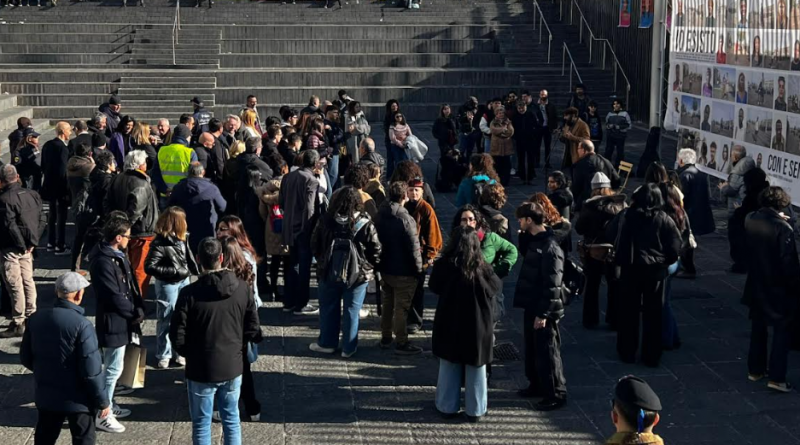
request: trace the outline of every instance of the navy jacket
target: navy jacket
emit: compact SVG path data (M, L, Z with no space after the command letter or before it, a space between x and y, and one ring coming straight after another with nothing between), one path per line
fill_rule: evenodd
M169 205L181 206L186 213L188 230L191 235L189 243L192 252L196 252L196 248L201 240L207 237L213 237L219 214L226 210L227 204L218 187L207 178L187 178L182 180L174 187L169 199Z
M97 304L96 313L96 327L98 340L101 347L115 348L126 345L129 341L132 326L143 314L144 305L137 282L133 276L131 265L126 255L120 255L104 241L95 246L90 256L91 260L90 271Z
M102 359L93 325L84 316L84 309L73 303L59 298L52 309L38 310L28 321L20 352L21 363L27 368L33 371L35 382L35 402L38 409L50 411L71 413L90 412L108 407L109 403L105 390L105 382L102 370Z

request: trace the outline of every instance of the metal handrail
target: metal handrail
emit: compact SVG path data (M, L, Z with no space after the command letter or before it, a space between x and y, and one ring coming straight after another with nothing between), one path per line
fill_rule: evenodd
M601 38L597 38L592 31L590 26L582 10L576 0L571 0L570 7L570 25L574 24L574 8L577 8L580 16L579 33L579 41L583 44L583 34L584 24L589 34L589 61L593 63L593 42L603 42L602 70L606 70L606 65L607 51L611 52L614 62L613 84L615 93L617 89L618 71L622 76L626 83L626 96L625 101L626 107L629 102L631 84L621 65L617 56L613 49L611 42L607 39Z
M534 0L533 23L533 29L536 30L537 29L536 18L536 14L538 10L539 16L539 23L538 27L539 31L539 44L543 43L542 42L542 25L546 28L549 36L548 43L548 54L547 63L550 64L551 52L551 47L553 39L553 35L547 23L544 19L544 16L542 11L537 0Z
M569 57L570 65L569 91L571 92L573 89L573 79L572 74L574 70L577 77L578 82L582 84L583 82L579 72L569 49L565 41L563 44L562 57L562 76L566 75L565 74L566 60L567 56Z
M176 0L176 8L175 17L173 22L172 35L172 53L173 65L176 65L176 57L175 46L179 44L180 17L180 0Z

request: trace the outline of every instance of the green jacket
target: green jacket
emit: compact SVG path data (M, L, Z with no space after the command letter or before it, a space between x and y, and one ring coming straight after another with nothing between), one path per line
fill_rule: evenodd
M609 445L664 445L662 438L655 434L651 433L620 432L615 434L604 444Z
M497 234L493 232L488 232L485 235L481 245L483 255L487 263L491 264L498 277L503 278L508 275L511 269L517 261L518 255L517 249L514 245Z

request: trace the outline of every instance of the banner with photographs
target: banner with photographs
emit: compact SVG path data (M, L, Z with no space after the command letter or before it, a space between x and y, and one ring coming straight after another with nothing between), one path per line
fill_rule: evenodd
M669 94L664 126L680 133L680 147L693 147L697 152L699 169L725 180L732 169L730 154L733 147L742 146L770 178L770 182L790 190L795 204L800 204L800 0L672 0Z

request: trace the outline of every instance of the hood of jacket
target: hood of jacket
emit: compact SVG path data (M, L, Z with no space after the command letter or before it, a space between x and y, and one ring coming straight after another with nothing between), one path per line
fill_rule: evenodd
M95 163L91 159L91 158L79 156L74 156L67 161L67 177L89 177L95 166Z
M492 218L498 215L502 216L502 212L488 205L482 205L480 208L481 211L491 219Z
M110 109L110 104L108 103L104 103L99 107L99 111L105 114L114 116L118 118L120 117L120 114Z
M372 163L381 166L385 163L381 155L375 151L368 153L364 156L360 158L360 161L366 163Z
M620 206L623 208L625 207L626 199L626 195L622 194L614 194L616 195L605 196L601 195L592 197L585 201L584 206L596 206L601 209L608 206Z
M496 183L495 179L491 179L488 175L482 174L480 175L476 175L471 177L470 179L475 183L485 182L491 185Z
M737 175L744 176L744 174L756 167L755 162L752 157L745 156L736 163L731 170L731 175Z
M231 297L240 285L240 281L233 272L226 270L221 270L200 275L197 281L201 283L206 295L217 300L223 300Z

